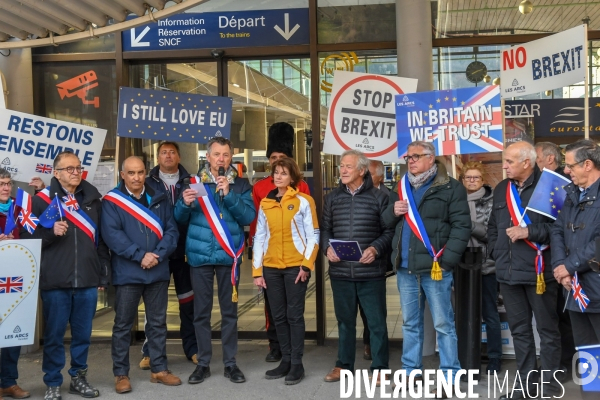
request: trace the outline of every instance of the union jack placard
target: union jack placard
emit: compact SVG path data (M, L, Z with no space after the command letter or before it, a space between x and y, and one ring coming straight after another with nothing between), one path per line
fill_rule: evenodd
M396 120L398 151L399 157L405 156L407 145L416 140L430 142L436 147L436 155L448 155L495 152L503 151L502 128L502 119L499 90L498 86L492 85L481 88L467 88L428 92L414 93L396 96Z
M23 289L23 276L17 277L0 277L0 293L21 293Z
M40 173L46 174L50 174L52 171L52 165L49 164L37 163L35 170L35 172Z

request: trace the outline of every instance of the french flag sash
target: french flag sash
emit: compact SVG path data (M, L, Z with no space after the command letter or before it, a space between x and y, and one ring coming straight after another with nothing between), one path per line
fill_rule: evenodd
M157 216L147 208L141 204L138 203L117 189L113 189L103 197L104 199L116 205L125 211L149 229L161 240L163 236L163 232L162 223L158 216Z
M207 184L204 183L207 194L206 196L201 196L197 198L200 205L215 237L223 249L233 260L231 275L231 281L233 289L232 296L232 302L238 302L238 296L236 287L239 277L238 260L242 255L244 248L244 239L242 238L240 245L236 248L234 241L227 225L223 218L214 198L212 191ZM202 182L198 176L192 176L189 181L194 184Z
M431 273L431 279L437 281L442 280L442 272L439 263L439 259L442 255L445 249L445 245L437 252L431 243L421 218L411 190L408 174L406 174L400 182L400 190L399 192L400 200L406 200L408 203L408 211L404 216L412 232L423 244L433 259L433 263Z
M96 246L98 245L97 228L96 224L93 221L81 208L76 211L69 211L66 207L62 207L65 213L65 217L72 223L84 232L92 241ZM46 203L50 204L52 201L50 197L50 193L49 187L45 188L36 195L43 199Z
M506 198L509 212L512 222L514 226L527 227L531 222L526 212L521 205L521 200L516 186L513 182L509 181L507 188ZM543 275L545 267L543 256L543 252L550 246L532 242L527 239L523 239L527 244L536 251L536 255L535 262L537 278L536 293L542 295L545 291L546 287Z

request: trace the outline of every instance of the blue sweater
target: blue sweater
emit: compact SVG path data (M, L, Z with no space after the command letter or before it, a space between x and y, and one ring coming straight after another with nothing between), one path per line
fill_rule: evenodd
M412 231L405 217L403 221L402 236L402 242L401 265L402 268L408 268L408 264L410 243L410 239ZM418 207L421 200L426 191L430 188L436 176L437 175L433 175L427 182L417 189L414 189L412 185L410 186L413 196L415 203Z

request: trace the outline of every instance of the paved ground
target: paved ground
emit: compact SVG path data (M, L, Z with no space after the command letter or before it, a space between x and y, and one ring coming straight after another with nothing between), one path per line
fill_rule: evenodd
M119 395L114 392L110 346L108 342L93 344L89 356L89 381L99 389L103 399L169 399L190 398L236 400L263 399L340 399L340 383L326 383L322 379L334 365L337 352L336 347L319 347L311 341L306 343L304 358L306 377L300 384L293 386L285 386L282 380L264 380L264 373L267 369L274 368L277 364L263 362L268 348L264 341L239 341L238 364L247 377L247 383L235 384L223 377L220 342L213 340L213 360L211 366L212 376L199 385L187 385L187 377L194 371L194 365L181 354L181 346L175 341L170 341L168 345L169 368L185 382L180 387L167 387L149 382L150 372L140 370L137 365L140 359L140 345L132 346L130 356L132 367L130 373L133 389L129 394ZM19 365L20 378L19 385L32 392L32 398L42 399L45 389L42 379L41 363L42 350L22 356ZM579 388L571 381L565 384L566 393L562 398L568 400L579 400ZM487 377L483 376L476 390L481 399L496 398L488 396ZM391 348L390 368L400 369L400 349ZM66 377L62 387L64 400L73 400L79 398L68 393L70 378ZM440 361L436 356L426 357L425 366L434 369ZM356 368L368 368L369 363L361 358L357 351ZM504 366L510 371L514 371L514 360L505 360ZM360 398L367 398L363 387ZM381 398L378 390L374 398ZM514 372L509 375L514 380Z

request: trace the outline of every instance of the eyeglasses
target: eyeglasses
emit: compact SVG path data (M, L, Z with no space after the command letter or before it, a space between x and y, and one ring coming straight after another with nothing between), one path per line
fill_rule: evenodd
M480 176L464 176L463 179L469 181L478 181L482 179L482 177Z
M84 168L80 166L75 167L71 166L63 168L58 168L54 169L57 171L61 171L65 170L68 172L66 173L73 174L76 170L79 175L84 169Z
M403 157L404 161L407 162L410 160L414 161L415 162L419 160L420 158L428 156L430 156L433 154L427 153L425 154L418 154L408 155Z
M574 163L575 164L565 164L565 168L572 169L577 165L578 165L585 162L586 161L588 160L582 160L582 161Z
M0 188L8 187L8 188L12 187L13 183L14 182L0 182Z

